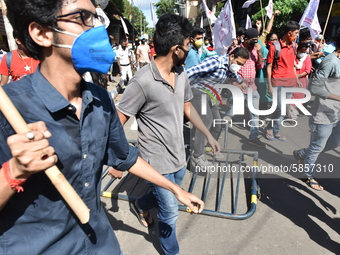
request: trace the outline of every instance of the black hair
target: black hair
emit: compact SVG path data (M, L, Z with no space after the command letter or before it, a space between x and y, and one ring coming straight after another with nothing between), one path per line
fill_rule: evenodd
M192 26L187 18L178 15L172 14L163 14L159 19L157 23L153 38L154 40L154 47L156 52L158 56L164 56L168 54L171 48L176 45L183 45L185 39L189 38L192 30Z
M244 35L244 34L246 30L244 27L239 27L236 31L236 36L238 37Z
M60 11L65 0L5 0L7 7L7 15L10 22L13 27L18 33L18 37L19 41L23 44L29 53L29 55L35 59L42 59L42 51L43 47L35 43L32 39L28 31L29 23L35 22L43 27L57 27L57 16ZM90 0L94 4L95 0Z
M125 38L120 39L120 42L118 43L122 44L122 43L127 41L127 39Z
M195 25L192 29L191 35L189 36L194 37L198 35L203 35L205 32L206 31L202 28L196 26Z
M246 59L249 59L250 55L248 50L246 48L242 47L238 47L232 51L229 55L234 55L234 57L235 59L239 57Z
M273 35L277 35L278 34L274 33L270 32L272 33L267 34L266 39L267 42L271 40L270 39Z
M13 30L13 38L15 39L19 39L19 38L19 34L17 30ZM21 40L19 40L19 41L20 41Z
M298 45L297 51L298 50L299 50L303 48L307 48L310 46L306 43L304 43L300 42Z
M300 41L306 40L307 38L311 37L309 28L304 28L302 29L301 29L299 33L299 37Z
M286 34L291 31L292 32L293 32L300 29L300 26L298 22L294 21L289 21L286 25L284 31L285 35Z

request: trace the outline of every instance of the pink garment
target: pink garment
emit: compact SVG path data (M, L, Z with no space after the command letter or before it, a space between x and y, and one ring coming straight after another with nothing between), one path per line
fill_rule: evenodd
M310 74L312 66L312 63L309 55L308 55L303 63L302 68L296 70L297 75L301 74L305 72L309 73L308 74L307 76L300 78L299 81L301 82L302 86L302 88L307 88L308 86L308 76ZM305 94L301 93L293 93L292 98L295 99L300 99L305 97ZM296 84L295 87L298 87Z

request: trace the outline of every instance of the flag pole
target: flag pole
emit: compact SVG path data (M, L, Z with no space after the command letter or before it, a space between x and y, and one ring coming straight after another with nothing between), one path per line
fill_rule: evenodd
M260 0L261 13L262 19L263 28L264 30L265 24L263 13L263 9L262 0Z
M4 23L8 43L9 47L10 52L11 51L17 48L17 45L13 36L13 29L7 17L7 7L4 1L5 0L1 0L1 4Z
M328 23L331 12L333 6L334 0L332 0L328 14L324 28L323 35L322 33L323 37L324 39L324 37Z

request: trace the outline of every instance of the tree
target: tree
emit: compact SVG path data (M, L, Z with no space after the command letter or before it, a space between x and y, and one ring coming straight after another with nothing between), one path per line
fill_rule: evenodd
M158 9L156 9L156 13L158 18L162 15L166 13L173 14L175 14L175 10L177 6L176 7L175 0L161 0L157 3L153 5Z
M279 10L282 12L277 16L275 17L274 24L272 30L272 32L278 33L282 32L287 22L291 20L295 20L295 21L299 22L301 17L308 4L308 0L298 0L300 1L292 0L275 0L277 1L273 1L274 5L274 10ZM254 24L256 20L262 20L261 11L261 10L251 16L251 18ZM268 4L268 0L263 0L262 3L263 8L262 11L264 18L266 15L266 10L264 9ZM260 9L260 5L257 1L255 7L255 8ZM268 22L268 18L267 16L267 20Z
M124 11L125 5L124 1L127 1L125 0L110 0L120 11L122 14Z
M137 6L132 6L130 2L127 0L122 0L123 5L122 6L122 7L118 9L120 10L125 18L129 19L130 22L140 34L141 34L142 29L144 31L144 26L145 28L148 24L148 23L144 14ZM120 1L119 0L115 0L114 2L116 5L116 1ZM142 28L143 25L143 29L140 28Z

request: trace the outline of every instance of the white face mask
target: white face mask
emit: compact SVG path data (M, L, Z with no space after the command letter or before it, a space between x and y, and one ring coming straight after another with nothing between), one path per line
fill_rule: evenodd
M233 63L231 64L230 64L229 68L230 72L235 73L236 73L240 70L242 66L234 63Z
M307 53L298 53L297 56L297 58L301 59L307 56Z

